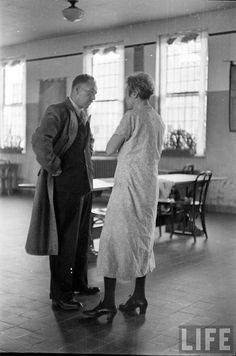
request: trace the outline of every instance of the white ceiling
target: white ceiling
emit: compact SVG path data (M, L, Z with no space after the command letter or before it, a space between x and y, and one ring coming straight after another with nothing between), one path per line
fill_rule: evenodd
M76 5L85 11L85 16L80 22L70 23L63 19L62 14L62 10L70 5L66 0L0 0L0 47L8 46L36 40L74 34L81 32L97 30L160 19L165 19L178 16L222 9L230 7L236 7L236 1L208 0L80 0Z

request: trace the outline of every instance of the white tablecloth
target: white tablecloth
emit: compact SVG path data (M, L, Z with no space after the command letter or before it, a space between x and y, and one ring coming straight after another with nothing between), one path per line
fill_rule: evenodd
M173 188L174 182L168 181L164 179L160 178L159 179L159 199L167 199L169 197L171 190L172 186Z

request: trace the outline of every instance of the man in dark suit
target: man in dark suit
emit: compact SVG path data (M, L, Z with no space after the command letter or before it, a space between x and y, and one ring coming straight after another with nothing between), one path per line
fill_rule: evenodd
M73 80L71 94L64 102L49 106L38 127L32 137L32 147L41 166L41 170L46 177L46 192L48 196L50 216L54 216L55 223L53 227L53 219L48 222L44 218L44 234L43 239L45 239L45 230L49 231L46 243L47 248L42 251L36 246L36 252L26 251L35 254L49 254L51 277L50 288L50 296L53 306L65 310L79 309L83 306L78 300L77 295L91 295L99 292L99 287L88 287L87 272L87 252L90 235L90 216L92 201L92 170L91 159L93 143L93 139L90 129L90 122L86 110L95 98L97 91L96 83L93 77L82 73ZM26 245L30 246L30 240L34 234L31 228Z

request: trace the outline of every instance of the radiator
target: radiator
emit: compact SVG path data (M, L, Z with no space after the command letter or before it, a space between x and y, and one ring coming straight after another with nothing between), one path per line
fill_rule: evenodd
M110 159L104 158L103 160L100 156L98 160L98 158L94 157L95 158L92 158L94 173L94 178L105 178L114 177L114 175L117 163L117 159L116 158L112 159L108 158Z

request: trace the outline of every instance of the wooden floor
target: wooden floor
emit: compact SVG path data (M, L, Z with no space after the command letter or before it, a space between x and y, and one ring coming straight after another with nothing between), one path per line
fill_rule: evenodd
M154 272L148 275L146 286L149 305L145 316L136 316L128 317L118 312L112 325L107 325L104 319L93 321L85 319L80 311L72 312L62 312L52 310L49 298L49 277L48 258L26 255L24 248L32 204L32 196L20 195L0 198L0 317L0 352L35 353L59 353L94 354L183 355L179 350L178 329L179 325L222 326L233 326L236 333L236 215L222 214L207 214L207 222L209 238L207 242L204 237L199 237L194 245L192 237L174 236L171 241L166 233L158 239L158 228L155 249L157 267ZM81 298L86 308L93 306L102 298L103 284L96 274L96 262L89 262L89 283L101 287L101 295ZM117 283L117 304L126 301L133 288L133 283Z

